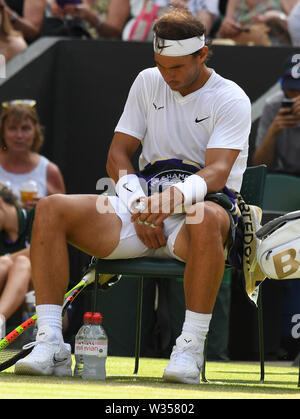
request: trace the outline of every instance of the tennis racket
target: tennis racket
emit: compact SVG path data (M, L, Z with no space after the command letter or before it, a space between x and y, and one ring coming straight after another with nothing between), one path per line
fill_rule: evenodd
M32 347L25 349L10 349L10 345L27 330L35 324L37 319L37 315L35 314L25 321L11 332L4 338L0 342L0 372L10 367L15 364L18 360L23 358L29 354L33 348ZM63 317L68 307L81 292L85 288L94 281L95 277L95 271L93 270L85 274L81 281L65 294L62 312Z

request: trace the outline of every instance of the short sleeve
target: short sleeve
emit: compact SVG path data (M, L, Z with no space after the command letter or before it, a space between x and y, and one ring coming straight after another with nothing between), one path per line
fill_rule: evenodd
M223 148L243 150L248 142L251 126L251 104L249 99L246 97L244 98L239 98L230 100L224 103L216 110L215 119L215 127L209 140L207 148Z
M147 90L145 86L145 81L141 72L135 80L132 85L129 92L124 108L123 112L117 125L114 132L122 132L126 134L130 135L140 140L144 138L146 132L147 126L147 108L148 104L147 95Z

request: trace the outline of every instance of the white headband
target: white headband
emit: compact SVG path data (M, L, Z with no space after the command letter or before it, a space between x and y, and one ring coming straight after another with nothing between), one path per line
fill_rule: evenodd
M168 56L183 56L191 54L199 50L205 46L205 36L203 35L198 37L194 37L182 40L171 40L159 38L154 35L154 39L153 43L154 47L154 52L161 55Z

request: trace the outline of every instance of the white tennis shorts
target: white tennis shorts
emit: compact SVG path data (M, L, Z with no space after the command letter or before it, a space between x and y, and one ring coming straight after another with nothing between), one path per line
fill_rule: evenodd
M176 214L170 216L164 220L164 233L167 239L167 243L166 246L155 249L149 249L138 237L135 230L134 223L131 222L131 214L123 202L116 196L109 196L109 201L122 222L122 226L120 236L120 240L118 245L111 254L103 259L123 259L141 257L172 258L182 261L183 260L174 254L174 247L175 241L178 234L185 221L185 214Z

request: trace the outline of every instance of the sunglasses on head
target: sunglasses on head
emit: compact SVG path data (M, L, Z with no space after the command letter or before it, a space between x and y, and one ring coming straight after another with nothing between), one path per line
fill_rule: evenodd
M7 109L12 106L19 105L27 106L31 108L33 108L36 106L36 102L35 100L27 99L17 99L15 100L14 100L2 102L2 108L3 110Z

